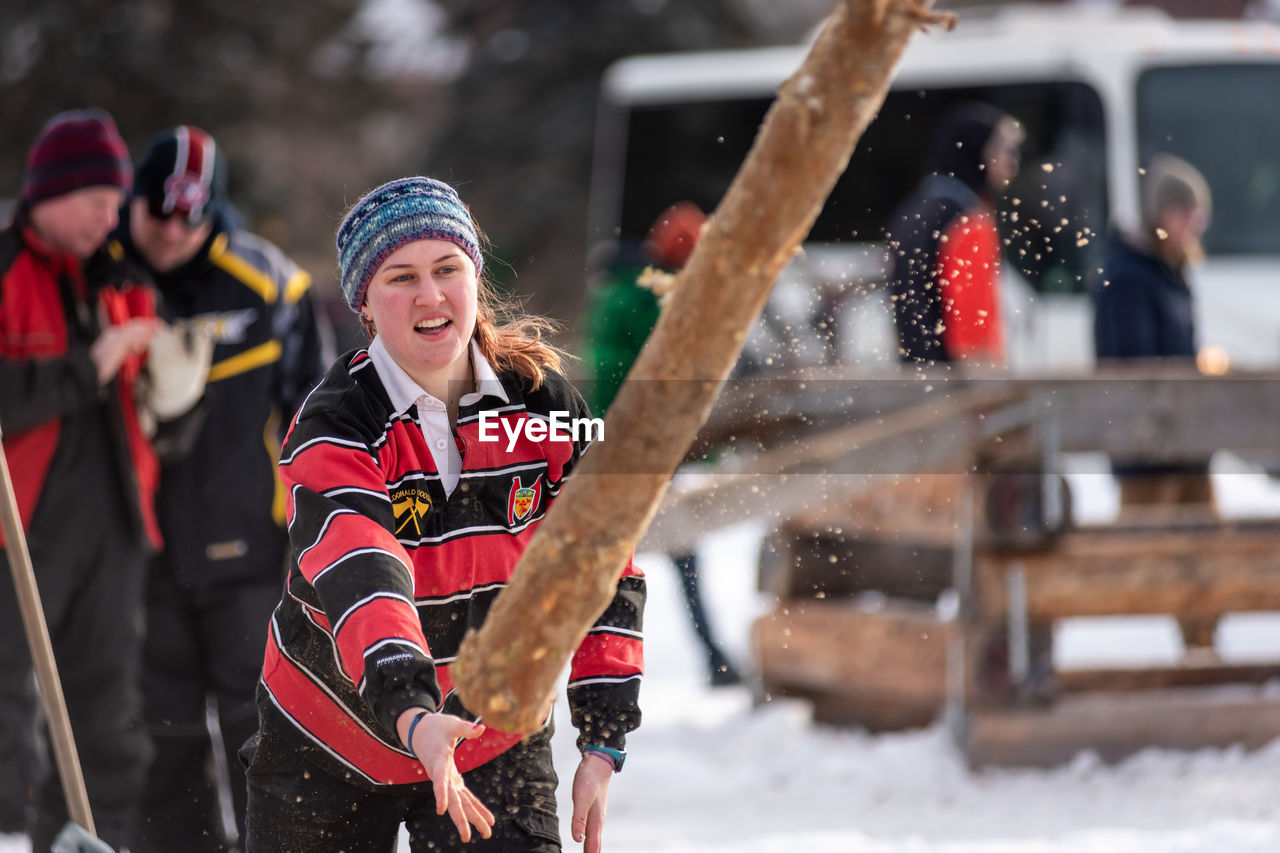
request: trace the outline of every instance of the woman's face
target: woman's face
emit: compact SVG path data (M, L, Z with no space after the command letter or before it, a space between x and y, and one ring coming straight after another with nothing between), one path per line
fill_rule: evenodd
M1176 265L1199 259L1201 254L1200 240L1208 226L1208 217L1203 210L1197 207L1170 206L1159 217L1157 225L1157 237L1161 240L1163 254Z
M475 327L477 311L477 278L474 264L468 255L452 242L432 239L412 242L397 249L378 268L367 290L364 312L372 321L389 354L423 389L443 399L449 380L463 381L468 378L469 362L468 346Z

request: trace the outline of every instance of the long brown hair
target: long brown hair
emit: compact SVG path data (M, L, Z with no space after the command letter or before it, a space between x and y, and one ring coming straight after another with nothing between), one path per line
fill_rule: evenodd
M486 360L499 372L510 371L529 379L535 391L544 382L546 371L560 372L565 354L545 339L559 330L556 324L544 317L526 313L518 302L502 294L486 276L482 275L478 281L476 326L473 336Z
M490 279L486 268L477 278L477 303L476 322L473 336L482 354L496 372L513 372L529 380L534 391L545 381L547 371L560 372L566 354L545 339L559 331L558 326L548 318L526 312L518 301L503 294ZM377 330L371 318L361 312L361 326L371 341ZM490 244L487 238L472 219L481 245L486 250Z

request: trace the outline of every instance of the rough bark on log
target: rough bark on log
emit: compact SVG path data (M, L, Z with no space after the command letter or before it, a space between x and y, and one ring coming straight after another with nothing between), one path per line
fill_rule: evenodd
M680 282L609 412L603 440L596 443L568 483L520 561L507 589L498 597L481 630L466 637L453 673L462 701L489 725L508 731L531 731L541 723L556 679L574 649L611 600L619 574L653 515L670 479L708 413L776 279L809 230L862 133L884 100L892 71L915 28L928 19L931 0L840 0L801 68L783 84L753 146L680 277Z

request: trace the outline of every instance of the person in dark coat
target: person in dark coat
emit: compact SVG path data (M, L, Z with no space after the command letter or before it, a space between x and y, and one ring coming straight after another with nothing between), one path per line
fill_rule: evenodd
M890 256L892 295L900 361L922 365L968 360L999 364L1004 361L1005 346L1000 302L1000 236L996 226L994 199L1017 174L1023 131L1015 119L986 104L965 102L954 107L942 117L936 132L924 179L896 208L885 227Z
M1136 234L1114 233L1096 294L1095 349L1098 360L1165 358L1194 361L1197 351L1193 296L1185 277L1187 263L1201 256L1200 242L1211 212L1211 196L1204 178L1191 164L1168 155L1159 155L1148 166L1143 183L1143 225Z
M226 199L226 163L214 138L198 127L179 126L157 133L138 164L132 194L110 248L157 283L164 318L211 343L201 421L187 423L186 436L171 436L161 470L158 513L166 548L151 562L147 590L147 626L143 678L144 709L156 752L144 797L136 853L182 850L197 853L228 850L236 841L223 828L218 786L229 792L238 830L243 836L246 786L236 751L257 729L255 691L266 641L266 627L284 581L288 548L282 488L275 470L283 429L307 392L320 380L325 362L310 290L311 278L275 246L235 224ZM205 717L210 700L221 745L218 756Z
M1185 276L1187 264L1201 256L1200 239L1207 227L1211 211L1211 193L1203 175L1190 164L1169 154L1155 156L1145 170L1142 186L1142 224L1138 233L1114 233L1096 293L1095 352L1100 364L1125 360L1154 359L1195 364L1197 344L1193 295ZM1121 512L1152 504L1214 504L1207 461L1184 464L1137 464L1122 462L1112 465L1121 490ZM1179 621L1187 648L1211 648L1217 620Z

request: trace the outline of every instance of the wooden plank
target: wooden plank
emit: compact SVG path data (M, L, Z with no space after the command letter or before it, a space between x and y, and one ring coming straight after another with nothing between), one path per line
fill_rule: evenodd
M1206 459L1217 449L1259 449L1280 447L1280 378L1273 373L1207 377L1191 372L1184 374L1148 368L1144 371L1114 374L1103 371L1093 378L1063 383L1055 388L1053 406L1063 440L1062 450L1098 450L1125 461L1170 461Z
M938 721L943 713L943 707L895 697L863 692L855 694L841 693L770 683L764 693L765 702L781 698L799 699L810 704L813 722L837 727L860 728L874 733L903 731L927 727Z
M950 545L955 540L960 496L971 478L968 474L879 475L867 489L849 494L841 499L808 506L788 518L783 526L795 532L814 532L885 540L900 539L939 545Z
M804 598L847 598L869 591L880 592L888 596L934 602L939 594L952 586L952 571L955 558L954 546L890 539L860 538L842 533L797 531L787 525L770 535L762 547L759 571L760 589L781 599Z
M1054 548L1025 553L977 550L974 561L975 580L973 601L981 618L994 621L1003 617L1006 609L1005 572L1018 569L1025 571L1028 613L1031 621L1048 622L1067 617L1137 614L1170 614L1190 616L1215 616L1223 613L1280 610L1280 534L1274 530L1219 529L1215 531L1114 534L1104 532L1070 533L1057 538Z
M947 644L956 630L955 623L940 621L932 615L932 608L894 604L870 613L851 602L811 601L787 601L753 624L753 637L766 690L782 688L846 696L853 700L895 702L914 709L940 709L944 702Z
M1249 684L1260 685L1280 677L1280 663L1250 664L1220 664L1185 664L1177 666L1138 668L1103 668L1059 670L1054 673L1055 688L1062 693L1073 693L1093 691L1130 691L1190 687L1205 687L1229 684ZM1280 658L1280 638L1278 638L1276 655Z
M927 402L946 402L952 393L964 395L964 383L951 387L940 380L935 384L921 382L918 374L907 372L888 375L852 374L842 368L813 368L728 380L690 452L693 456L721 448L756 451L791 443L799 435L810 436L831 429L890 415Z
M859 727L875 733L902 731L928 727L939 719L943 710L942 702L936 704L907 700L898 697L872 693L868 691L852 691L843 693L820 693L807 697L812 705L812 717L815 722L836 727Z
M750 518L773 520L813 510L877 486L876 475L969 473L976 455L1005 464L1039 464L1034 428L1052 418L1061 452L1101 451L1128 461L1204 460L1218 449L1273 453L1280 448L1280 373L1272 371L1211 377L1162 365L1141 365L1073 375L1054 374L1015 378L986 378L962 366L924 371L909 369L872 372L844 369L794 373L790 378L771 379L735 396L726 392L711 419L717 422L703 443L742 449L721 465L712 466L702 482L670 491L643 544L648 548L677 551L691 546L700 533ZM925 417L951 411L951 423ZM996 440L1008 443L1009 453L1000 452Z
M708 531L755 517L773 522L871 488L885 476L914 471L960 474L969 470L983 411L998 404L1006 398L978 388L939 402L930 402L874 420L822 433L803 443L777 448L746 459L733 459L713 471L677 478L642 541L641 548L671 552L687 550Z
M1127 459L1157 461L1206 458L1217 449L1273 451L1280 448L1280 371L1237 372L1224 376L1203 376L1193 368L1155 362L1124 365L1104 366L1088 373L1048 372L1031 376L1009 377L961 365L924 369L913 367L869 369L853 367L817 368L735 383L721 397L699 437L703 447L751 441L769 447L801 440L831 425L884 416L929 401L946 402L979 388L1004 393L1017 402L989 415L988 437L1014 434L1051 416L1056 420L1063 451L1103 451Z
M1280 701L1265 698L1261 689L1250 687L1145 691L1136 693L1093 693L1067 697L1045 709L975 711L968 714L958 734L960 747L972 767L992 765L1049 767L1066 762L1082 750L1091 750L1107 761L1118 761L1140 750L1152 747L1185 750L1240 745L1248 749L1262 748L1280 735Z

